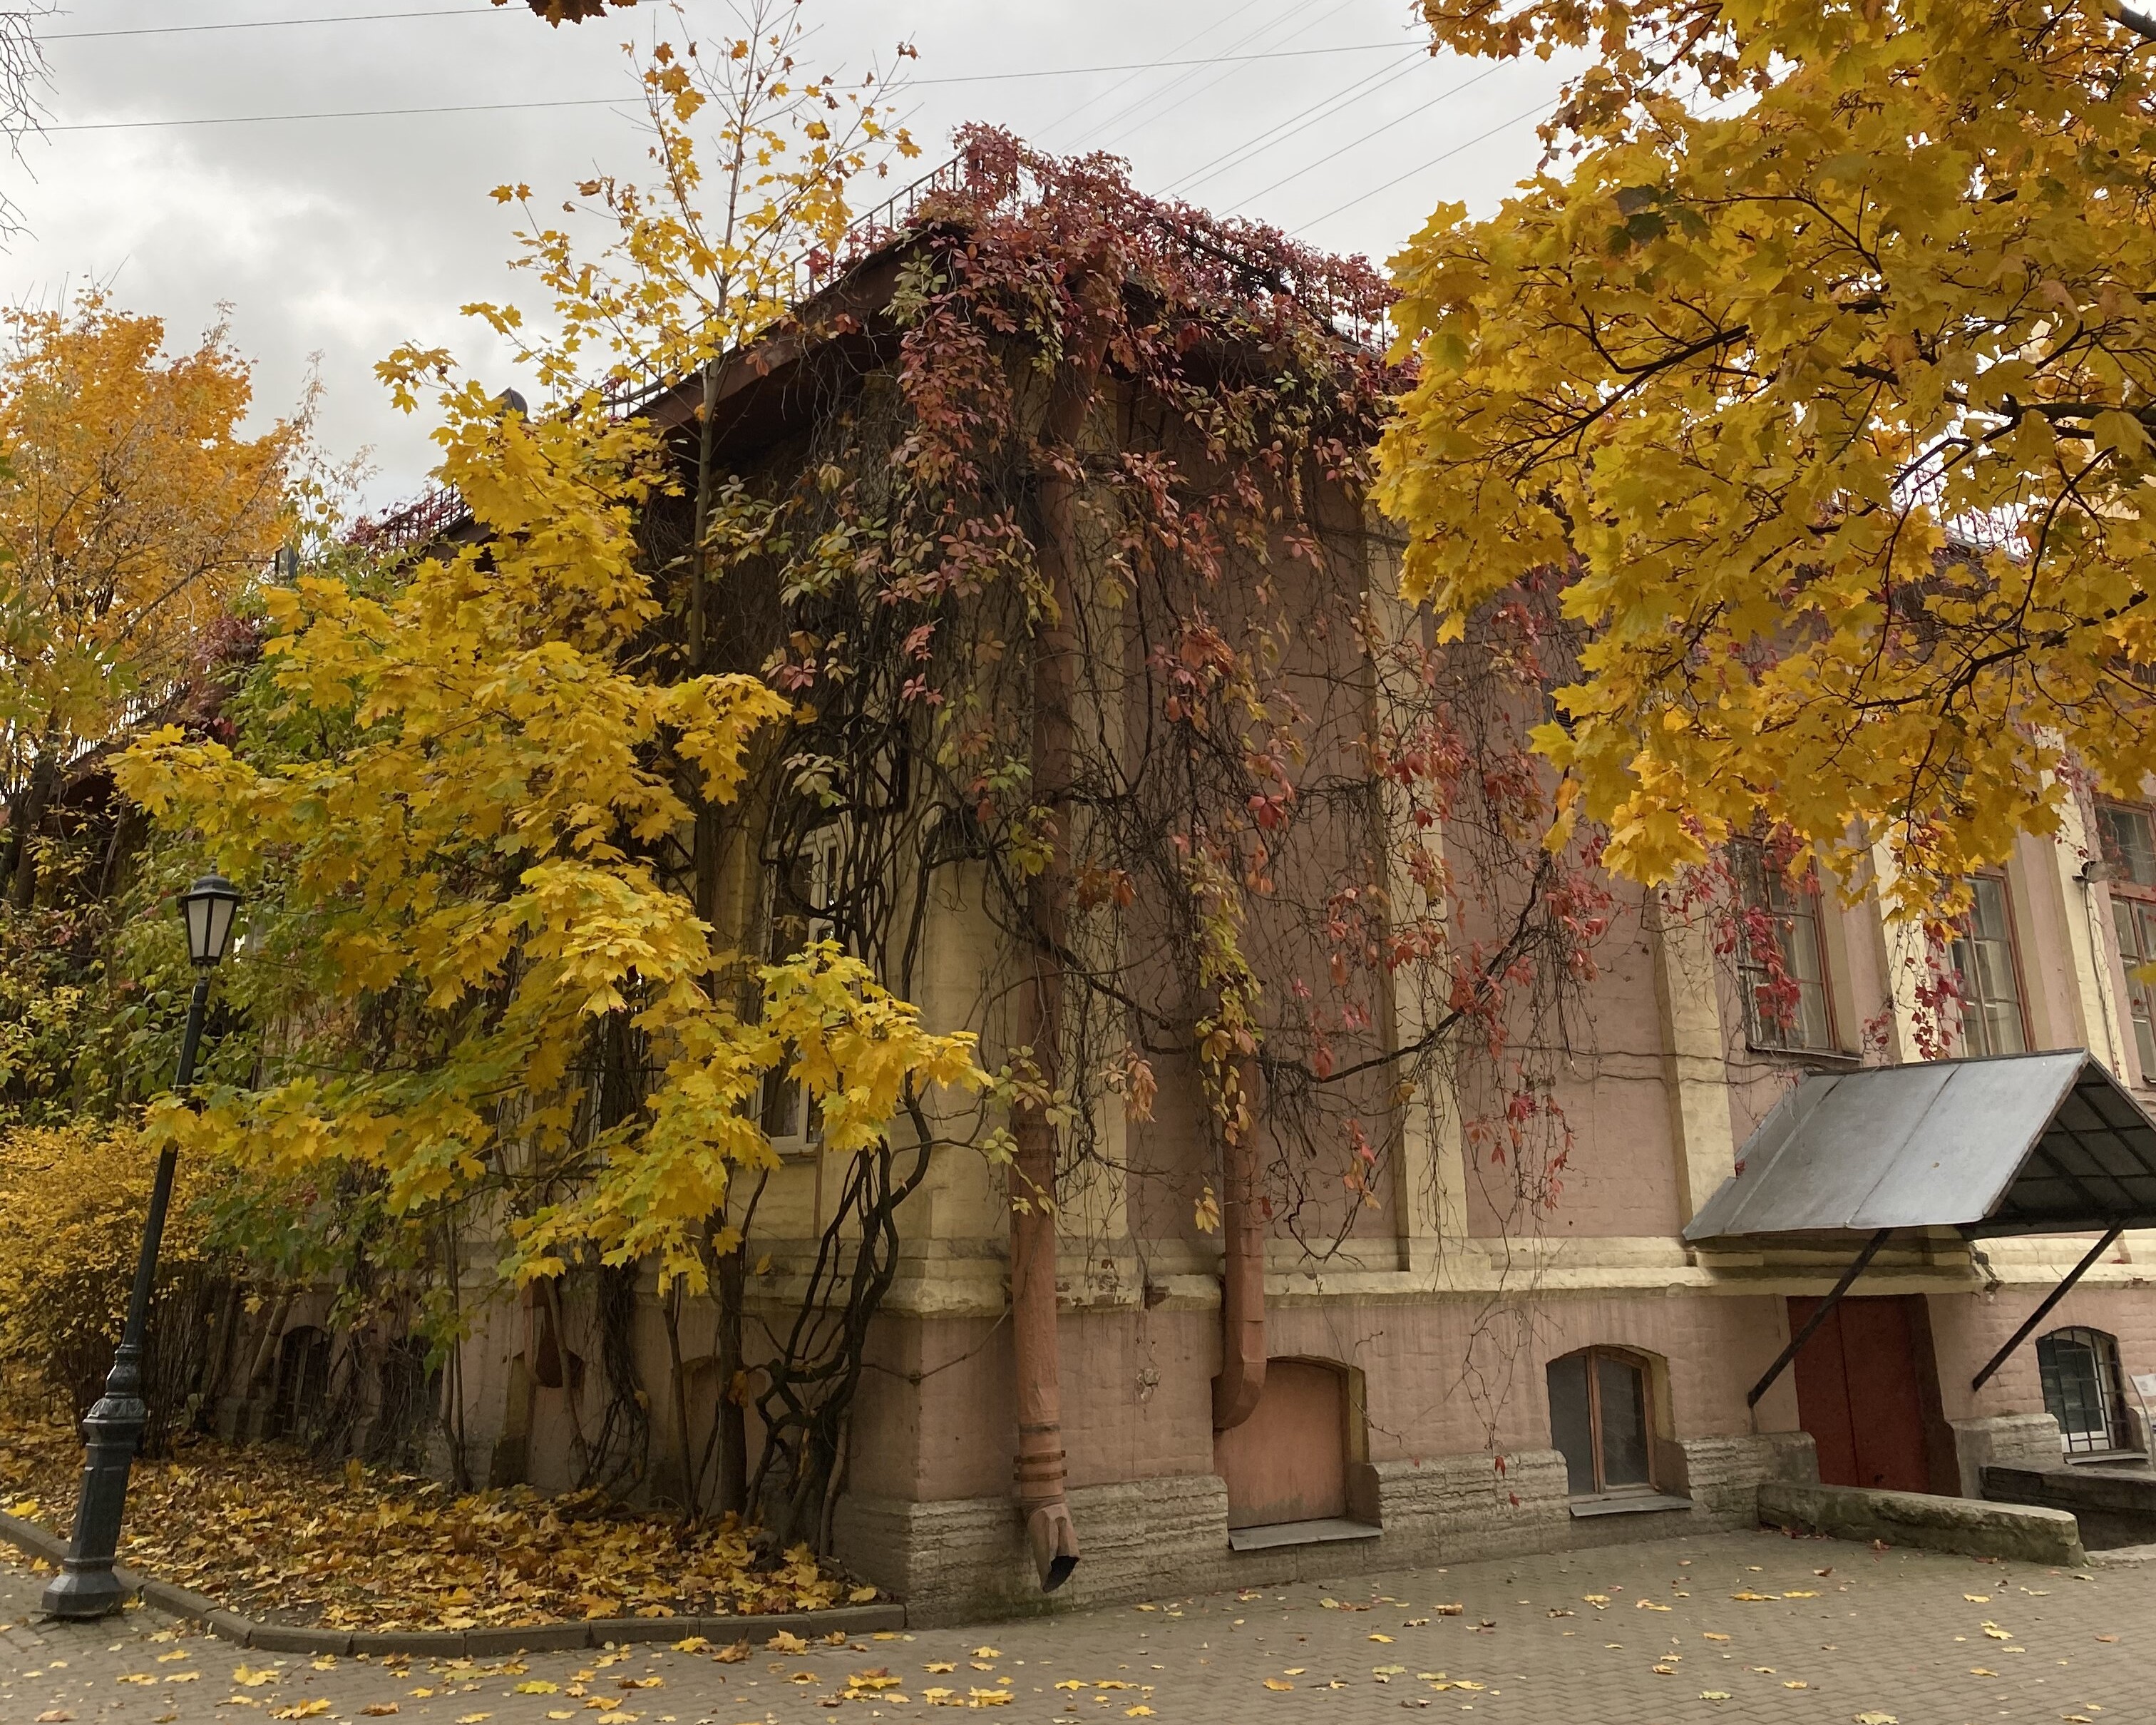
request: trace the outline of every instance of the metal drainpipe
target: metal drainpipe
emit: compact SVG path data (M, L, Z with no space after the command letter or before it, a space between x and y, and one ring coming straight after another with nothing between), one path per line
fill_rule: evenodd
M1017 1384L1018 1446L1015 1469L1016 1495L1024 1519L1027 1543L1044 1592L1053 1591L1068 1579L1081 1557L1078 1537L1065 1501L1066 1472L1060 1426L1056 1287L1057 1223L1053 1211L1029 1194L1054 1192L1054 1128L1044 1120L1032 1131L1023 1116L1014 1132L1019 1142L1014 1161L1017 1198L1029 1197L1024 1209L1014 1203L1010 1231L1011 1301Z
M1073 509L1079 437L1090 408L1105 351L1104 341L1096 336L1075 346L1052 390L1043 416L1036 495L1042 526L1039 566L1055 605L1034 642L1034 783L1054 810L1054 844L1046 867L1029 884L1028 908L1033 937L1032 978L1019 991L1015 1040L1031 1047L1044 1087L1052 1093L1059 1082L1065 911L1069 898L1075 673L1079 644L1073 624L1078 556ZM1079 1538L1067 1505L1065 1455L1062 1440L1056 1301L1057 1221L1052 1207L1057 1158L1056 1129L1043 1106L1022 1105L1015 1111L1009 1257L1017 1416L1016 1497L1025 1519L1027 1544L1045 1593L1061 1586L1080 1561ZM1102 280L1096 272L1073 285L1081 301Z
M1222 1370L1214 1381L1214 1426L1217 1434L1240 1425L1255 1411L1265 1387L1267 1353L1265 1290L1265 1230L1254 1129L1248 1121L1229 1126L1223 1147L1223 1197ZM1241 1077L1247 1094L1250 1076L1246 1070Z

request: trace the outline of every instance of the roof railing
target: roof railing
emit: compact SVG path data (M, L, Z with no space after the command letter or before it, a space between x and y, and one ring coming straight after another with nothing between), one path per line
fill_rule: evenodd
M1043 180L1022 152L1001 184L978 150L964 149L854 219L834 247L811 247L773 265L779 298L794 310L833 285L859 263L913 232L923 207L938 195L968 193L984 210L1022 207L1042 195ZM1344 341L1381 352L1391 338L1389 308L1325 292L1325 283L1307 284L1301 293L1284 272L1281 255L1251 246L1236 232L1215 228L1199 239L1163 211L1153 211L1144 223L1164 247L1181 247L1237 274L1247 287L1295 298ZM454 487L438 485L378 521L363 521L349 536L353 544L394 551L416 550L469 518L469 508ZM638 357L623 362L598 388L609 416L631 418L685 378L678 364L662 357Z

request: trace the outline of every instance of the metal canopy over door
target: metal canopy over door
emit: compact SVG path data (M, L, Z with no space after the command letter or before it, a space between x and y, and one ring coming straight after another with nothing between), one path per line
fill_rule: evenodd
M1854 1255L1833 1291L1794 1327L1789 1343L1747 1394L1753 1407L1812 1341L1881 1249L1898 1230L1954 1229L1969 1240L2015 1235L2100 1233L2086 1255L1975 1375L1971 1389L1979 1389L2127 1228L2156 1225L2156 1122L2100 1062L2080 1049L1812 1074L1782 1098L1747 1141L1727 1178L1683 1230L1686 1242L1782 1240L1813 1245L1845 1243Z

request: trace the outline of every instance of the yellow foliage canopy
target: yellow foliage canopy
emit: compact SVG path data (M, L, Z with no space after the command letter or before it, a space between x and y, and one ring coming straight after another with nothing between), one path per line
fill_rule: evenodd
M1410 528L1406 585L1452 621L1521 579L1554 579L1592 644L1537 745L1570 775L1578 806L1611 828L1610 863L1645 880L1662 880L1733 831L1780 823L1830 859L1891 846L1900 909L1919 913L2025 830L2052 831L2072 771L2124 795L2139 792L2156 696L2156 547L2143 490L2156 478L2156 230L2148 187L2156 140L2155 30L2091 0L1771 0L1737 8L1707 0L1426 0L1440 43L1496 56L1586 46L1600 55L1544 131L1578 151L1566 172L1546 168L1485 222L1445 206L1395 262L1402 343L1422 369L1382 448L1383 505Z
M160 320L126 315L91 291L65 310L8 311L0 361L0 786L16 835L35 825L59 779L162 704L208 660L210 634L238 589L265 566L285 528L285 473L301 433L283 422L256 438L239 434L252 398L249 367L214 329L193 353L167 357ZM28 861L15 845L18 897Z
M762 972L762 1017L747 1023L711 987L726 963L690 903L650 861L658 843L690 822L685 776L716 803L736 794L753 732L788 716L786 701L752 676L714 674L665 684L640 675L633 649L659 610L632 531L655 468L651 434L589 407L538 422L503 413L474 385L448 393L443 470L490 531L486 542L424 559L386 598L311 577L264 593L275 631L266 648L286 733L351 727L329 755L262 762L170 731L146 740L120 762L121 784L159 819L197 829L236 878L275 877L311 923L291 961L305 967L319 1042L266 1090L218 1096L200 1117L168 1107L152 1121L189 1143L285 1175L346 1163L376 1171L398 1213L456 1198L490 1176L545 1196L524 1214L513 1269L547 1275L586 1245L619 1264L656 1253L664 1271L702 1284L697 1230L722 1202L732 1171L772 1161L752 1106L764 1074L783 1065L819 1101L831 1148L858 1149L880 1137L909 1084L975 1082L970 1037L932 1035L855 961L826 946ZM641 1111L625 1122L594 1127L582 1057L598 1020L625 1014L663 1068Z
M132 1126L81 1123L62 1127L0 1127L0 1215L6 1215L12 1244L0 1256L0 1363L54 1399L80 1398L103 1378L121 1330L149 1202L157 1157L145 1152ZM207 1224L197 1203L213 1176L200 1163L180 1168L160 1254L161 1278L169 1281L205 1261Z

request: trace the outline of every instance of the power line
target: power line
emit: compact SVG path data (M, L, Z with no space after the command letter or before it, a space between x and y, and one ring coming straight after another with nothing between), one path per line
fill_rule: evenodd
M467 104L344 110L307 110L279 114L187 117L57 124L40 128L49 133L293 122L296 121L499 112L605 105L639 99L633 94L601 98L544 100L492 104ZM1226 60L1255 61L1390 49L1398 44L1387 42L1242 55L1072 68L1060 68L906 80L904 88L910 90L924 85L1084 75L1127 70L1150 70L1168 66L1219 64Z
M319 17L247 20L207 23L38 33L38 40L46 42L193 33L352 23L369 23L466 16L515 17L508 9L490 5L376 13L326 15Z
M1240 142L1209 161L1180 176L1163 189L1163 195L1171 195L1187 187L1202 183L1217 171L1240 164L1302 129L1303 123L1326 117L1372 85L1404 70L1412 61L1429 57L1419 47L1398 60L1361 78L1280 121L1253 138Z
M1532 107L1445 151L1390 180L1363 191L1358 196L1298 226L1311 228L1424 172L1513 126L1548 112L1553 104L1547 97Z
M1157 90L1143 94L1104 119L1092 122L1088 130L1089 141L1100 148L1111 140L1113 128L1199 75L1187 70ZM1288 0L1286 4L1273 15L1229 43L1224 52L1229 54L1291 19L1304 0ZM1182 105L1186 98L1180 98L1147 117L1155 120ZM1223 18L1220 25L1225 25L1229 20Z
M1199 72L1188 73L1163 87L1161 96L1180 87L1183 93L1166 107L1141 112L1135 122L1102 141L1111 147L1155 125L1223 84L1233 75L1233 67L1225 65L1207 75ZM1272 38L1270 46L1307 37L1357 1L1337 0L1335 4L1314 18L1306 15L1297 18L1293 10L1227 47L1231 50L1286 25L1286 34ZM1137 105L1142 110L1146 104Z
M449 105L389 109L309 111L281 114L214 116L75 123L46 126L39 130L49 133L275 123L291 121L398 117L451 114L485 113L616 105L634 98L624 96L488 104Z
M920 78L909 76L904 80L906 90L927 85L1126 72L1137 72L1178 67L1218 65L1347 54L1376 52L1397 48L1396 41L1274 51L1248 54L1228 54L1181 59L1163 59L1149 62Z
M1419 117L1423 110L1417 107L1383 123L1361 136L1306 163L1240 201L1247 204L1259 199L1409 120ZM1460 94L1502 69L1505 63L1499 61L1431 100L1430 106Z
M1135 74L1152 68L1131 68L1134 76L1122 79L1106 90L1096 93L1038 130L1036 136L1044 138L1090 107L1126 88L1135 80ZM1179 41L1168 52L1178 55L1185 49L1219 28L1223 20L1203 26Z

